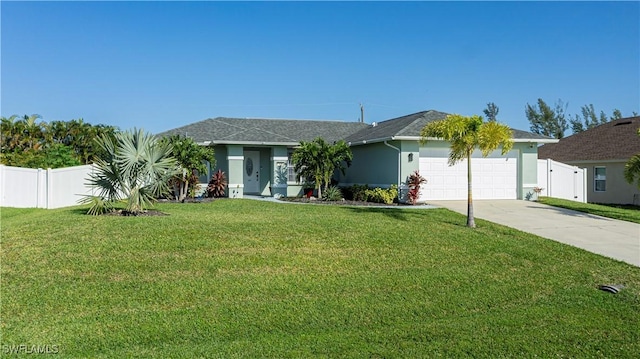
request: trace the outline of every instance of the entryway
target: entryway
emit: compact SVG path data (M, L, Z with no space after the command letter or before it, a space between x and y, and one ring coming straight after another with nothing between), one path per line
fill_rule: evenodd
M260 192L260 152L256 151L244 151L244 171L243 175L244 193L251 193L255 194Z

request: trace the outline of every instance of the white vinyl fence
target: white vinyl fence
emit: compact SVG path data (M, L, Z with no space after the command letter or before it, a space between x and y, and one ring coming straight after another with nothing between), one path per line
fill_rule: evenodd
M587 174L585 169L569 165L548 159L544 160L538 160L537 177L538 175L538 187L542 187L543 191L539 195L570 200L581 202L587 202L587 192L586 188Z
M13 167L0 165L0 206L5 207L32 208L45 208L50 209L77 205L82 196L92 194L91 188L85 185L89 176L93 169L91 165L78 166L56 169L36 169Z

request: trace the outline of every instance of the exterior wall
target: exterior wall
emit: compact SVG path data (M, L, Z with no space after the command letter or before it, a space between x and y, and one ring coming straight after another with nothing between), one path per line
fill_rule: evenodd
M271 170L270 186L272 195L278 194L284 196L288 195L287 181L288 173L288 169L287 165L288 161L288 150L286 146L275 146L271 148L270 166Z
M243 145L226 145L227 153L225 161L227 163L228 169L227 173L228 185L227 195L231 198L243 198L244 192L244 184L243 180L244 166L244 162Z
M263 196L271 196L270 186L271 186L273 175L273 171L271 161L271 148L256 148L252 150L260 151L260 175L259 194Z
M346 170L346 174L343 178L340 184L346 186L357 184L367 184L371 186L382 187L388 187L389 185L398 183L398 151L385 145L384 143L376 143L372 144L356 146L351 147L353 155L352 165ZM391 145L400 148L400 141L389 141Z
M613 161L609 162L569 162L570 164L587 169L587 201L591 203L620 204L633 204L640 205L640 190L638 187L628 183L624 177L624 168L627 161ZM604 192L596 192L594 189L594 167L606 167L606 187Z
M398 176L398 151L382 143L377 143L352 147L354 158L352 166L347 169L347 174L341 184L345 185L358 184L368 184L372 186L386 187L391 184L399 184L401 201L406 195L406 181L413 171L419 170L419 157L449 157L450 146L448 142L434 140L422 145L417 141L388 141L388 144L400 149L400 166L399 170L400 176ZM517 198L521 199L537 185L537 144L523 143L515 143L512 150L508 155L517 158L518 168L517 179L518 177ZM497 150L487 157L494 158L502 157L501 151ZM475 151L472 156L477 159L482 157L480 151ZM412 160L409 159L412 153Z
M537 162L538 157L537 150L537 143L515 143L513 147L514 150L518 151L518 199L525 199L526 195L533 192L533 188L537 186L537 169L538 171Z

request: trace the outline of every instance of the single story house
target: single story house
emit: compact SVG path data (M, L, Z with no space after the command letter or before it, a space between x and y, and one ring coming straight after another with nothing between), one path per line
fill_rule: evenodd
M421 144L420 130L429 122L446 118L446 113L430 110L371 124L354 122L264 119L220 118L209 119L164 132L157 136L166 136L178 134L191 137L199 144L214 147L217 167L201 178L201 182L206 183L214 170L220 169L227 173L229 197L240 198L245 194L270 196L278 193L288 196L296 196L302 193L304 184L297 182L291 161L291 155L300 142L322 137L329 142L345 140L353 151L353 162L344 175L335 173L341 186L360 184L385 188L395 183L405 194L407 177L417 169L429 181L422 191L422 200L466 199L466 166L464 162L452 167L447 165L450 144L433 138ZM498 150L483 159L479 151L472 155L474 199L522 199L537 186L538 143L552 143L558 140L523 131L513 130L514 148L504 156Z
M624 170L626 162L634 155L640 153L640 138L637 133L640 126L640 116L636 116L612 121L564 138L557 143L545 144L538 149L540 159L551 159L587 169L587 201L593 203L626 204L640 204L640 189L634 184L629 184L624 177Z

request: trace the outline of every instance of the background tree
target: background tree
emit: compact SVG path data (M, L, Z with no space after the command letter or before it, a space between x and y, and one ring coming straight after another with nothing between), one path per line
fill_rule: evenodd
M321 138L317 138L309 142L302 141L299 148L295 150L292 156L292 161L299 180L303 178L307 180L312 180L318 192L318 198L322 198L322 187L327 188L336 169L338 169L344 174L345 168L351 165L352 157L352 153L345 141L341 140L332 145L329 144Z
M609 118L603 110L598 115L595 109L593 104L581 106L581 111L582 117L577 114L570 118L571 126L573 133L578 133L608 122L622 118L622 112L618 109L614 109L611 117Z
M499 108L495 103L491 102L487 103L487 107L483 111L489 121L495 121L497 120L497 116L499 112Z
M552 108L545 103L542 99L538 99L537 106L526 105L525 113L530 123L530 128L531 132L559 139L564 137L564 132L569 128L565 117L566 105L559 99L556 103L554 108Z
M99 213L94 206L109 206L122 199L126 199L125 213L136 215L142 212L154 203L157 197L167 194L169 190L168 183L178 170L177 161L171 155L171 145L167 143L161 143L153 136L143 131L134 129L133 131L121 132L116 133L114 142L109 136L103 135L96 140L98 145L104 149L104 155L95 161L96 171L90 174L87 184L99 190L98 196L87 196L81 203L91 203L90 214Z
M623 118L621 111L618 109L614 109L610 120L612 121L617 120Z
M178 168L177 174L172 178L176 200L183 201L189 192L190 187L195 190L199 181L198 174L207 174L207 167L203 161L208 161L213 169L215 166L215 154L213 148L198 145L192 138L176 135L161 139L161 142L172 146L172 156L176 159Z
M95 126L85 123L82 119L67 121L37 122L41 117L37 115L19 117L15 115L8 118L2 117L1 121L2 128L1 133L0 161L5 164L18 167L45 168L55 168L92 163L95 156L99 155L100 148L96 146L94 139L104 134L113 139L117 128L112 126L99 125ZM54 153L60 155L60 159L56 161Z
M635 155L625 164L624 175L628 183L633 184L634 180L640 189L640 153ZM637 133L640 137L640 129L638 129ZM636 179L637 176L637 181Z
M474 228L475 224L473 208L471 158L472 154L477 147L481 152L484 158L501 146L503 155L510 151L513 145L512 131L508 126L494 121L484 122L483 117L475 115L467 117L455 114L448 115L445 119L428 123L421 131L422 142L426 142L429 139L436 138L450 142L451 149L448 162L450 166L467 159L468 199L467 226Z

